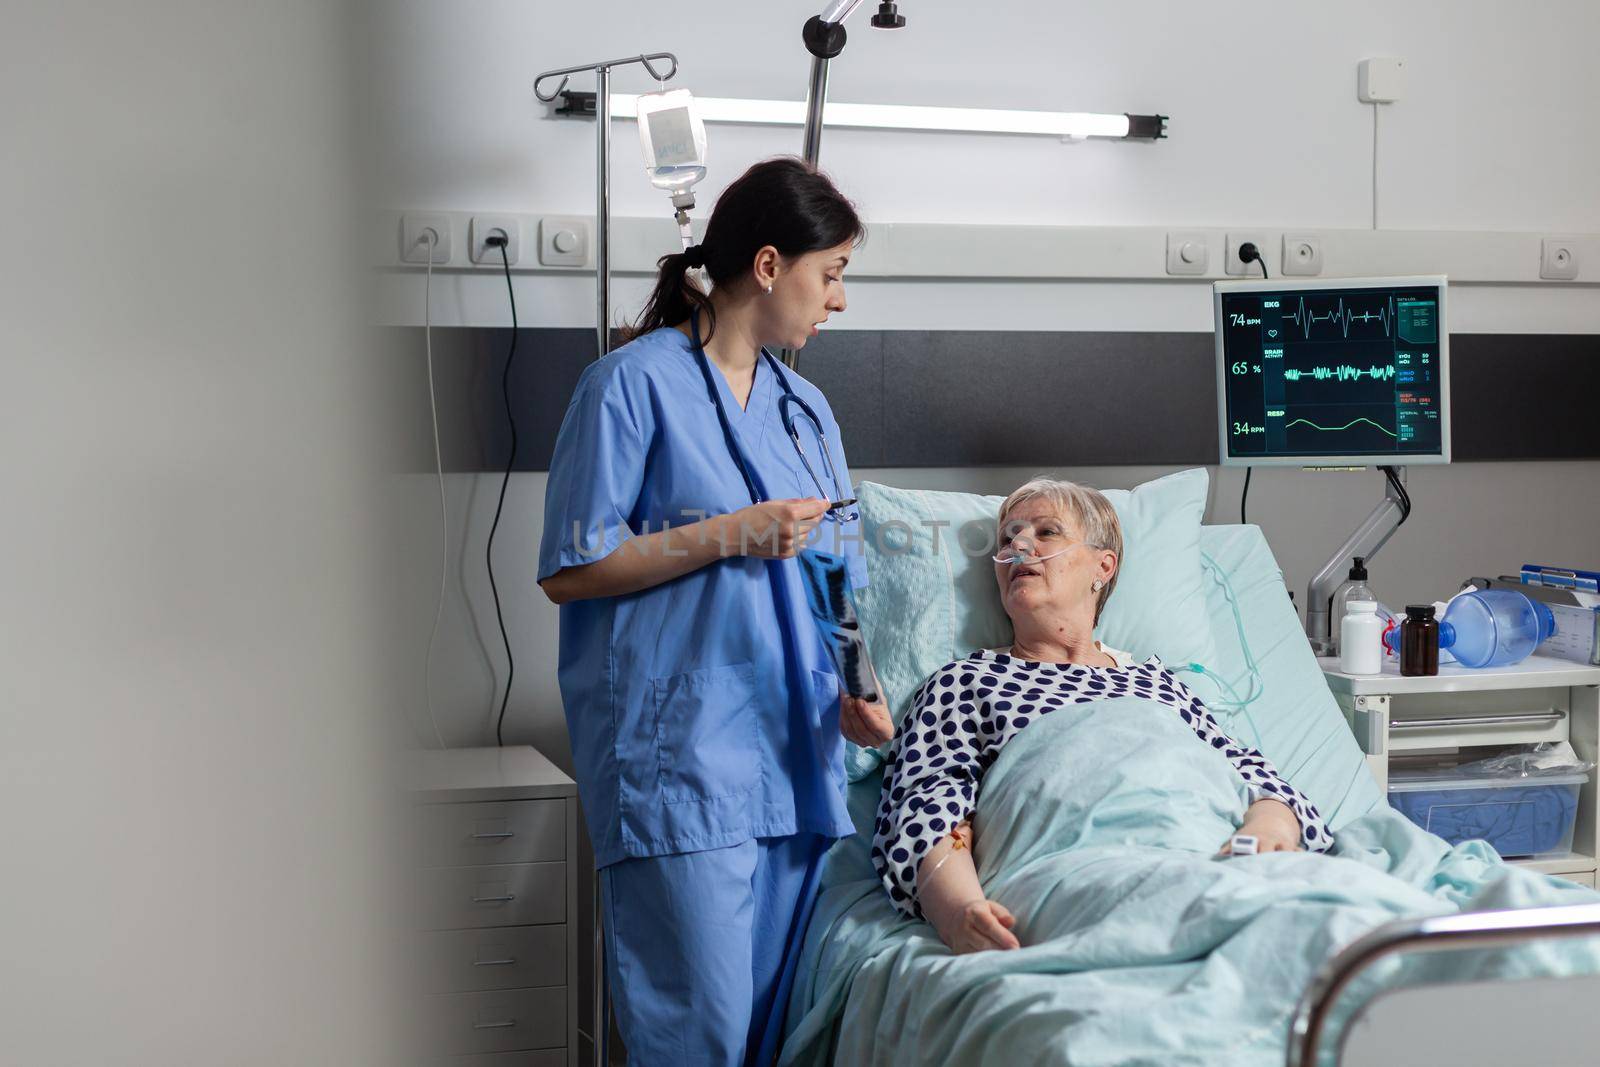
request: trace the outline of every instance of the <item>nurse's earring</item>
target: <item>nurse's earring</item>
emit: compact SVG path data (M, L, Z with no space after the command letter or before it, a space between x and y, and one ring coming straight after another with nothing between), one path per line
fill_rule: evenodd
M1092 582L1091 589L1092 592L1097 593L1104 587L1104 582L1097 578Z
M773 286L770 284L766 286L764 291L767 295L771 295L773 291Z

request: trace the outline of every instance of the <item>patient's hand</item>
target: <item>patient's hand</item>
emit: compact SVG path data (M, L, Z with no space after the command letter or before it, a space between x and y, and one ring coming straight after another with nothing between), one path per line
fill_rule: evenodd
M956 955L989 950L1008 950L1020 948L1020 941L1011 931L1016 921L1010 912L998 902L980 898L965 903L943 927L935 926L941 939Z
M1250 805L1246 812L1244 822L1237 833L1255 836L1258 840L1258 853L1302 850L1301 829L1298 819L1291 808L1281 801L1264 798ZM1231 855L1231 836L1219 851L1221 855Z
M1005 907L994 901L986 899L976 871L972 848L974 837L970 822L963 821L924 858L919 867L919 901L924 917L933 925L941 940L956 954L998 949L1007 950L1020 948L1020 942L1012 931L1016 920Z
M886 705L881 702L870 703L860 698L841 692L841 731L848 740L862 747L873 747L891 740L894 735L892 719Z

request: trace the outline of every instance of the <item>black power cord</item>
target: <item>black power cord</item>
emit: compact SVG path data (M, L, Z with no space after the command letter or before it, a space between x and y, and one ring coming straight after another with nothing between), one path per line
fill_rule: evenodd
M1383 472L1389 485L1393 487L1400 499L1401 517L1397 527L1405 522L1412 510L1412 504L1407 491L1399 476L1395 467L1381 464L1379 468Z
M1256 245L1252 242L1243 242L1240 246L1238 254L1241 261L1245 263L1255 262L1260 266L1263 278L1270 278L1264 257ZM1246 506L1253 467L1247 467L1241 496L1240 511L1240 524L1246 524Z
M1254 262L1260 266L1263 278L1270 278L1264 257L1253 242L1243 242L1239 249L1239 259L1246 264Z
M494 518L487 541L486 562L499 627L508 661L508 675L496 722L496 745L503 747L503 726L514 676L514 658L504 620L500 597L494 575L492 553L495 537L502 513L511 471L514 465L518 444L517 430L509 390L510 375L516 352L519 331L514 293L507 250L507 238L499 233L486 238L486 244L500 250L512 316L512 334L502 377L502 393L511 434L511 443Z

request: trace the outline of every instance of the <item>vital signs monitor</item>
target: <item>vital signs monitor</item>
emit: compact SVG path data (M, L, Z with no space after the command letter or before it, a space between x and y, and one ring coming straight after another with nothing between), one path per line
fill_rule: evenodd
M1371 279L1258 280L1214 283L1214 306L1221 463L1231 466L1340 466L1442 464L1450 459L1448 345L1444 276Z

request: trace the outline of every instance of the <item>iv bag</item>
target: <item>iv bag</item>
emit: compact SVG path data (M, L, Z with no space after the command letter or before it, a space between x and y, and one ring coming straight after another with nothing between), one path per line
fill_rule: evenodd
M685 193L706 175L706 137L704 125L696 110L690 90L679 89L639 95L637 105L638 127L645 166L653 186L673 194Z

